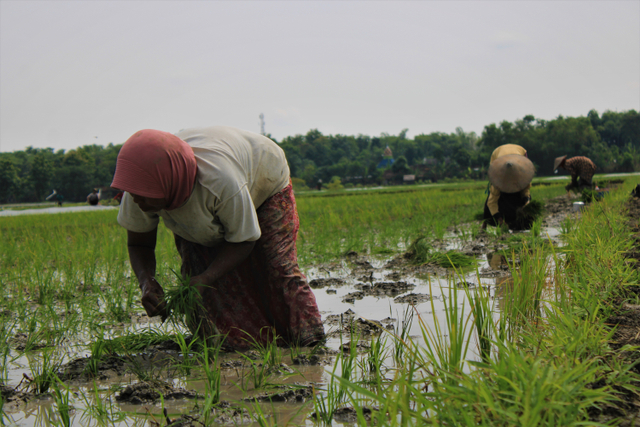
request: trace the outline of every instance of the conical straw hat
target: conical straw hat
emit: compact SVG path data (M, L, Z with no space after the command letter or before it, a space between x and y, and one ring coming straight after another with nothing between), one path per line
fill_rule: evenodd
M501 192L508 193L516 193L526 188L530 184L535 172L534 164L527 158L521 155L513 154L509 154L498 158L492 162L488 170L489 180L494 187L498 188Z
M566 156L557 157L554 161L554 172L557 170L561 163L565 160L567 156L565 155Z

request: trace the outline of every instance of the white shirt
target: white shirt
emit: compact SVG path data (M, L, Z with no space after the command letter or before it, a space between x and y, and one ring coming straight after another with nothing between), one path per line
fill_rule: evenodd
M261 135L229 127L216 126L214 127L183 130L175 134L191 146L195 154L197 165L196 181L191 196L182 206L172 210L162 210L157 213L144 213L126 191L118 215L118 223L128 230L141 233L151 231L156 228L161 216L167 228L189 241L211 247L224 241L233 242L256 241L261 235L256 210L266 200L289 185L289 169L284 152L275 142Z

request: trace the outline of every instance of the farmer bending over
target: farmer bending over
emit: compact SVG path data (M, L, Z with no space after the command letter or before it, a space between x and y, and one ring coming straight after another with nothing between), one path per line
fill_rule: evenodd
M247 349L253 341L264 344L271 340L274 329L281 345L308 345L318 342L325 334L314 295L299 268L295 246L299 222L286 159L283 150L275 143L264 136L229 127L216 127L183 130L175 135L157 130L141 130L127 140L118 155L116 172L111 186L125 191L118 217L118 223L127 229L129 258L142 290L142 304L149 316L166 315L163 289L155 279L156 259L154 254L159 217L174 234L176 246L182 260L181 273L199 293L203 306L192 308L199 321L199 333L206 338L219 334L226 336L224 346L236 349Z
M589 158L582 156L578 156L566 159L567 155L555 158L554 165L554 172L560 167L568 171L571 175L571 183L565 187L567 191L574 189L580 190L586 188L593 188L592 178L596 169L596 165Z
M507 144L498 147L493 151L488 172L490 181L489 194L485 203L484 209L482 229L486 229L487 225L501 226L505 225L515 229L518 209L527 205L531 199L530 193L531 181L535 173L535 169L531 161L526 157L527 153L523 147L513 144Z

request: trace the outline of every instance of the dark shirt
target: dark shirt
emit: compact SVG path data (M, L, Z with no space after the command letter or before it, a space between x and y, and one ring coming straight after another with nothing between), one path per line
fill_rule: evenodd
M563 167L565 169L571 174L573 182L579 177L583 180L590 182L594 174L596 169L596 165L588 158L583 156L577 156L565 160Z

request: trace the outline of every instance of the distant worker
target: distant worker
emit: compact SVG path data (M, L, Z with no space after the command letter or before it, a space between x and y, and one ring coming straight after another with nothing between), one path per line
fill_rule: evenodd
M323 182L322 183L322 179L318 179L316 186L316 188L319 192L321 190Z
M531 199L530 192L531 182L535 172L534 164L527 158L526 148L511 143L497 147L492 154L488 172L490 184L489 189L489 195L485 203L482 229L486 229L487 225L501 226L506 225L513 229L517 221L517 210L527 205Z
M593 187L592 179L596 169L596 165L589 158L582 156L578 156L566 159L567 155L555 158L554 165L554 173L559 167L568 171L571 175L571 183L565 187L567 191L571 191L573 189L580 190Z
M94 206L98 205L99 201L101 197L101 191L96 188L94 188L92 192L87 197L87 201L90 205Z
M58 191L54 189L52 193L48 196L47 196L45 200L50 201L56 201L58 206L62 206L62 202L64 198L62 195L57 192Z

